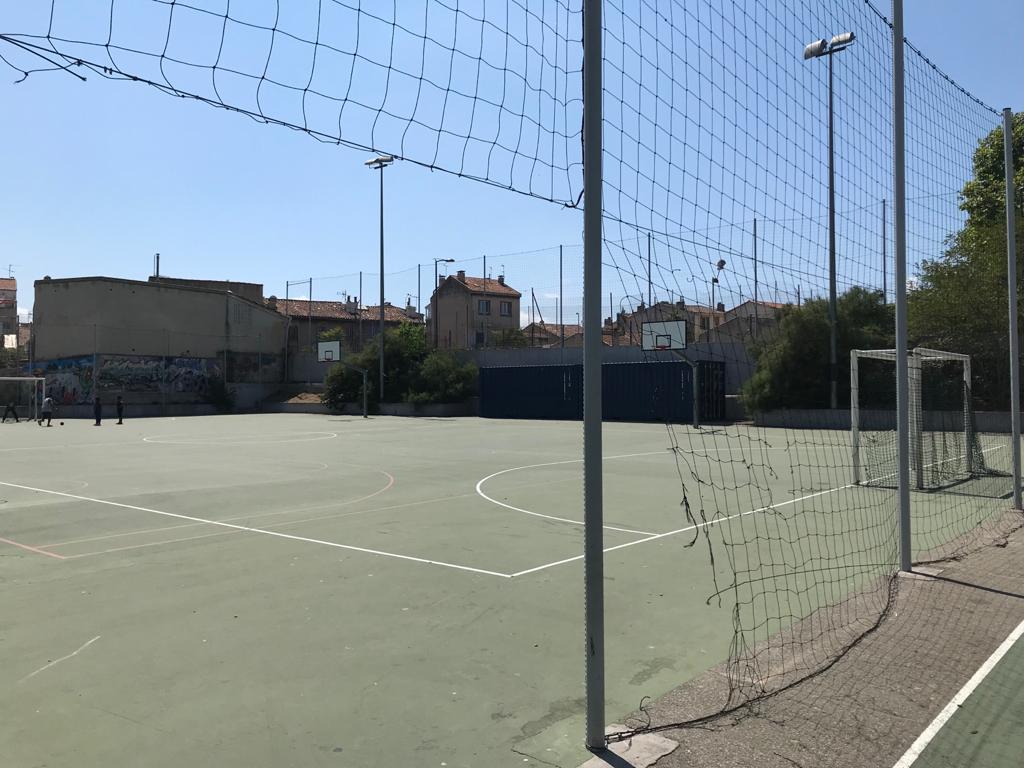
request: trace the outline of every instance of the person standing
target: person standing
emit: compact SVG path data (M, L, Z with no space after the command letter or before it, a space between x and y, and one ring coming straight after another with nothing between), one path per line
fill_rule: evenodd
M93 404L93 410L95 421L94 426L101 426L102 412L102 404L100 396L96 394Z
M17 413L15 406L13 402L9 402L6 406L4 412L3 417L0 421L0 423L5 423L9 413L12 417L17 424L19 421Z
M38 422L41 427L45 419L46 425L48 427L52 426L51 422L53 413L53 398L47 395L43 400L41 406L41 417Z
M117 422L118 426L123 424L123 418L125 406L122 395L118 395L116 399L116 412L118 420Z

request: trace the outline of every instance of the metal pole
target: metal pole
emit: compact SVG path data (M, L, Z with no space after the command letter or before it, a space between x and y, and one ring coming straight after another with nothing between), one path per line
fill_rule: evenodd
M362 372L363 386L363 417L368 419L368 410L367 406L368 396L368 371L364 369Z
M1020 381L1018 298L1018 278L1015 235L1015 205L1013 142L1013 116L1010 108L1005 108L1003 112L1006 202L1008 293L1010 355L1011 419L1012 441L1013 502L1015 509L1022 510L1021 481L1021 466Z
M362 278L363 274L361 270L359 273L359 295L357 299L357 328L359 349L361 350L363 345L362 324L362 299L363 293Z
M434 278L434 282L431 299L431 308L432 316L431 320L434 330L434 345L436 349L439 345L439 338L438 325L437 308L436 304L438 288L438 263L435 258L434 265L435 270Z
M754 286L754 336L757 337L758 323L758 273L757 250L757 220L755 216L753 223L753 264Z
M559 248L559 304L558 321L560 329L561 347L564 348L565 335L563 314L564 310L563 277L563 247L560 243Z
M651 233L648 231L647 238L647 251L648 295L648 306L652 306L652 260L651 255L652 251L651 246Z
M291 310L289 301L290 287L290 282L286 281L285 315L286 317L286 332L284 352L284 367L283 374L284 382L286 389L290 381L289 368L288 349L290 341Z
M887 304L887 255L886 251L887 247L887 231L886 227L887 211L887 202L885 198L882 201L882 277L883 299L883 304Z
M908 321L906 287L906 202L905 149L903 0L893 0L893 122L895 274L896 331L897 447L897 474L900 548L900 570L909 572L912 566L910 502L909 389L909 371L907 353Z
M379 335L379 401L384 402L384 332L385 328L384 285L384 167L383 164L380 168L380 256L379 261L380 277L379 281L380 289L380 311L379 316L380 320Z
M836 264L835 219L835 177L834 144L834 99L833 68L834 54L829 54L828 59L829 78L828 83L828 177L829 189L828 193L829 217L829 307L830 329L830 407L834 409L838 408L837 393L837 376L838 372L837 351Z
M421 313L421 265L417 263L417 314Z
M605 750L604 609L602 453L601 319L602 193L602 62L602 0L584 0L584 267L584 531L586 726L586 746L592 750Z
M313 305L312 288L312 278L309 278L308 295L309 295L308 310L308 333L309 351L312 356L314 350L313 345L312 303ZM311 365L307 365L307 387L311 382Z

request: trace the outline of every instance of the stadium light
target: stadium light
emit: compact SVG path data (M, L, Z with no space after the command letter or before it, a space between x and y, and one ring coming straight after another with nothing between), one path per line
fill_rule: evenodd
M392 155L380 155L364 162L372 170L380 170L380 235L379 239L380 247L380 288L379 337L379 401L383 403L384 391L384 343L385 321L384 279L384 176L383 172L384 168L393 163L395 159Z
M829 299L830 341L830 407L835 410L838 406L837 382L838 378L837 343L836 265L835 184L834 119L834 86L833 63L834 55L852 45L855 39L854 32L844 32L833 36L830 40L820 39L805 46L803 56L805 60L823 57L828 57L828 191L829 213Z

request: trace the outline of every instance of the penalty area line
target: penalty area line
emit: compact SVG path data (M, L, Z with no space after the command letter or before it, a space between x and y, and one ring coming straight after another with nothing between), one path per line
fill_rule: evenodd
M0 481L0 486L4 486L81 501L99 504L209 525L287 540L313 544L339 549L359 552L406 561L439 566L457 570L509 579L512 575L504 573L441 561L317 539L261 528L247 526L127 504L118 502ZM45 553L56 557L65 558L51 553Z

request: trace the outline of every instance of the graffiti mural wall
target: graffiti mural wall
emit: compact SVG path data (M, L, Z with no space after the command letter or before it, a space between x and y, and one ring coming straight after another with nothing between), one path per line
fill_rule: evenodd
M70 405L89 402L93 396L94 376L94 360L92 356L73 357L38 364L41 375L45 376L47 393L57 404Z

